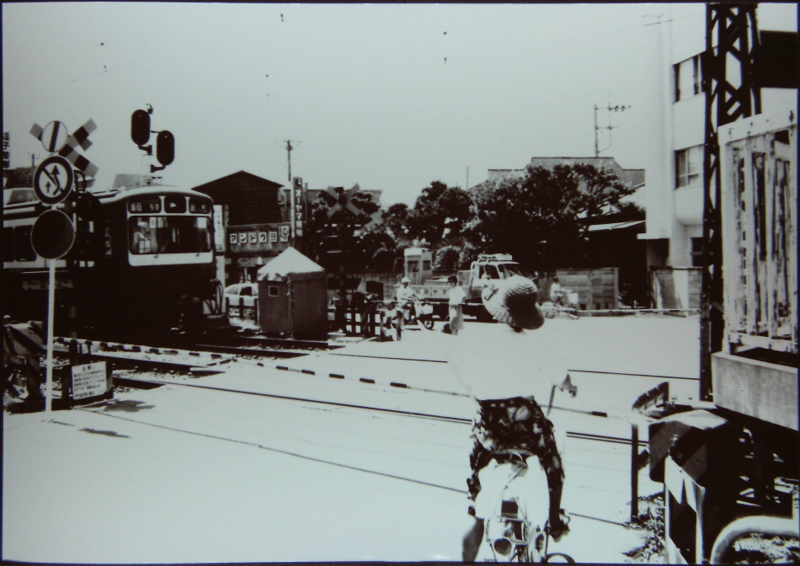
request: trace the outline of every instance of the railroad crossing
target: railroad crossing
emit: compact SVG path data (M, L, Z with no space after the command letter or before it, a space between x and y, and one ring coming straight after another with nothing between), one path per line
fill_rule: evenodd
M55 411L51 422L43 422L40 413L9 415L4 422L4 514L17 520L4 523L4 558L36 561L107 562L177 561L460 560L460 541L465 525L470 423L476 407L447 369L430 336L422 330L409 330L401 342L364 341L309 355L267 360L243 356L218 366L215 374L152 370L114 370L116 378L151 382L149 388L117 387L113 399L69 411ZM621 318L555 319L530 335L531 343L545 349L562 343L578 395L555 394L550 414L564 458L567 477L563 505L572 515L572 532L551 551L567 552L580 562L622 562L627 552L643 545L647 533L629 526L631 493L630 402L669 375L672 395L696 394L698 318L644 316ZM457 339L473 340L497 359L502 372L503 345L496 341L501 325L473 323ZM639 474L639 495L659 493L664 486L650 482L645 467ZM54 533L54 545L35 544L26 532ZM538 398L545 406L553 380L547 380ZM42 505L29 505L35 493Z

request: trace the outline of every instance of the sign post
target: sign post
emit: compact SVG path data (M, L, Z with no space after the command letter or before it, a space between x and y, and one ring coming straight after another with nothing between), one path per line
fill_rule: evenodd
M55 260L62 257L68 253L73 245L75 232L71 221L67 215L59 210L51 209L44 212L36 219L31 234L31 242L35 252L48 261L49 270L48 304L46 374L46 394L45 417L50 419L52 407L53 344L54 324L54 311L56 279L55 274Z
M73 166L82 172L84 191L86 186L85 175L94 176L99 168L77 152L77 147L87 150L93 144L87 138L97 127L91 119L72 135L68 135L66 125L57 121L51 122L44 128L35 123L29 132L42 142L44 149L51 153L35 170L33 181L34 192L41 203L52 207L66 200L73 189L75 177ZM44 211L36 220L31 231L31 244L35 253L49 262L49 271L46 374L46 396L45 417L50 418L52 406L53 349L55 289L56 283L55 260L65 256L74 245L75 229L70 218L63 212L54 208Z
M46 393L45 418L50 419L52 410L52 396L53 356L54 328L55 277L55 259L49 259L48 311L47 336L46 375Z

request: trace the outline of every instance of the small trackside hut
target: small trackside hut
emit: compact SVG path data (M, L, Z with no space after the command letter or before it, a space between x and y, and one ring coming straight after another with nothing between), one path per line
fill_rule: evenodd
M258 270L257 277L259 288L258 318L261 329L266 333L279 334L303 338L326 337L328 324L327 305L327 275L323 268L290 246L277 257Z

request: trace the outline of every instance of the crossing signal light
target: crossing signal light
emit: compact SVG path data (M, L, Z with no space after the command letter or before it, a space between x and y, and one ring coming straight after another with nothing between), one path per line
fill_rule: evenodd
M139 109L133 112L131 119L131 138L136 145L141 149L146 149L142 147L149 141L150 135L150 116L147 111Z
M174 137L172 133L166 130L164 130L160 132L159 131L156 142L156 158L162 166L166 166L172 163L174 159Z

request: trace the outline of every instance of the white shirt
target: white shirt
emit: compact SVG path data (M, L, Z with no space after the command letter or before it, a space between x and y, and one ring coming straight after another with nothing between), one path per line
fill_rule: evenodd
M469 394L479 400L499 399L534 395L538 401L547 403L552 385L563 382L567 374L568 365L564 356L565 348L558 334L550 332L547 324L536 330L526 330L518 333L505 324L492 325L491 334L470 332L470 328L465 328L455 337L440 333L430 333L441 336L441 346L448 361L448 367Z
M404 302L410 299L414 294L414 292L409 285L409 287L401 286L396 293L396 298L398 302Z
M466 294L463 289L463 288L459 286L454 287L449 289L448 295L449 297L449 306L455 306L460 305L464 303L466 299Z

